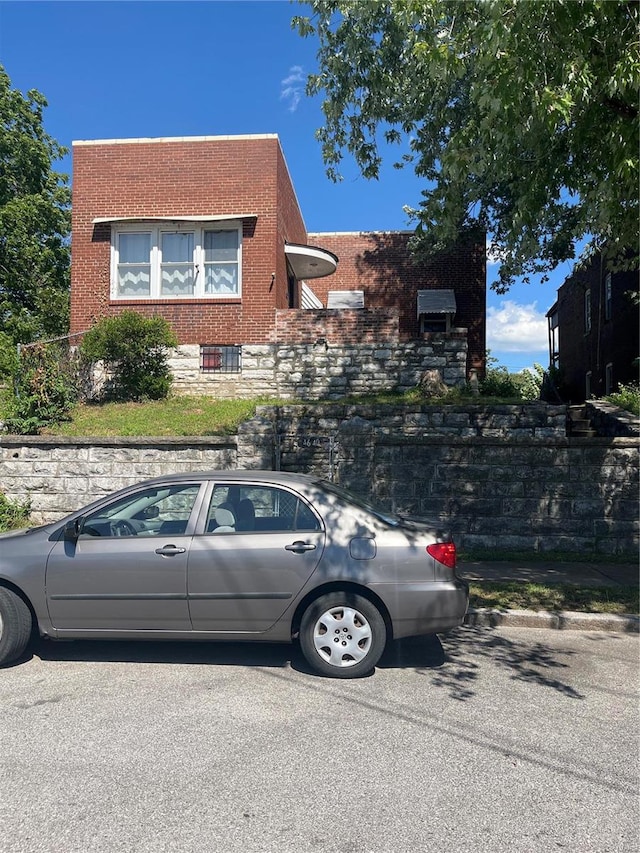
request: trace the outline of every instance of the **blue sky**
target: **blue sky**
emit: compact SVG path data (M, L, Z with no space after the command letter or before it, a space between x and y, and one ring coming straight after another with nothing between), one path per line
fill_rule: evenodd
M314 132L322 123L320 101L304 95L305 76L316 68L316 41L302 38L289 26L292 16L305 13L305 6L286 0L199 0L128 2L30 2L26 0L0 0L0 60L15 87L24 93L33 88L43 93L49 102L44 118L45 130L61 144L70 148L72 140L87 139L268 133L278 133L309 232L405 229L412 227L402 207L419 205L422 184L410 170L393 170L391 155L385 162L378 182L363 179L348 156L342 164L343 182L335 185L327 178ZM546 284L517 285L504 297L487 290L488 347L500 363L515 371L537 362L548 365L546 312L556 299L556 290L570 270L567 265ZM59 170L71 174L70 155L58 164ZM488 265L488 285L496 269Z

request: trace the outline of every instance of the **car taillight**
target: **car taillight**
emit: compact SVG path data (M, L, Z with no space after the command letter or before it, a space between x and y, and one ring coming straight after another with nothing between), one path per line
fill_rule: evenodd
M452 542L446 543L439 543L428 545L426 548L427 553L436 560L441 563L450 568L455 569L456 563L456 545Z

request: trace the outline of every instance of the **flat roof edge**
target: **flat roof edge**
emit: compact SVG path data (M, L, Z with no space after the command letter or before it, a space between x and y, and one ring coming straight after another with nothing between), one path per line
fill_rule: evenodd
M377 230L342 231L322 231L312 231L308 232L308 236L323 237L360 236L386 234L414 234L416 230L406 229L381 229Z
M196 142L227 141L279 139L278 134L242 134L237 135L197 136L159 137L133 138L121 138L90 140L76 140L72 141L72 146L80 146L132 144L150 144L180 142Z

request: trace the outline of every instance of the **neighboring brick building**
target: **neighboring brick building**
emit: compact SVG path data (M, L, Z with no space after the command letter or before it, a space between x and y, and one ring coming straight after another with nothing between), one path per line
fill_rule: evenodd
M619 385L638 380L639 332L638 300L639 288L638 271L610 272L604 267L600 256L596 256L586 268L577 270L558 288L558 299L547 313L549 325L550 363L560 371L560 391L568 403L580 403L593 397L599 398L615 391Z
M439 254L428 262L415 264L406 246L413 232L367 232L361 233L312 233L308 235L310 242L320 244L340 258L335 274L312 283L313 290L326 306L329 290L364 290L366 308L386 309L397 308L399 313L399 332L401 340L412 340L422 336L417 310L417 295L420 290L454 290L456 304L455 325L466 329L468 338L468 367L484 372L486 352L486 274L485 241L460 243L452 252Z
M71 298L71 333L81 333L100 317L126 309L165 317L178 336L183 367L200 374L207 388L213 374L226 374L227 393L234 388L229 373L243 374L249 348L294 343L312 345L321 340L334 347L365 342L397 346L412 341L450 336L453 342L464 332L463 379L472 367L484 371L485 343L485 242L463 246L426 264L414 265L407 250L408 233L307 234L277 135L85 141L73 143L73 200ZM362 302L356 307L328 308L330 291L359 291ZM439 291L444 300L431 301L430 291ZM418 303L424 313L419 322Z

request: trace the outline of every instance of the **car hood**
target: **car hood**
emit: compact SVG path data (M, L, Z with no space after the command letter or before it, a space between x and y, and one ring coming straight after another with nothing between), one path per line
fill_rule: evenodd
M52 524L39 526L22 528L9 531L4 533L0 533L0 540L3 540L5 546L11 540L17 540L23 537L40 534L50 534L55 529L56 525Z

